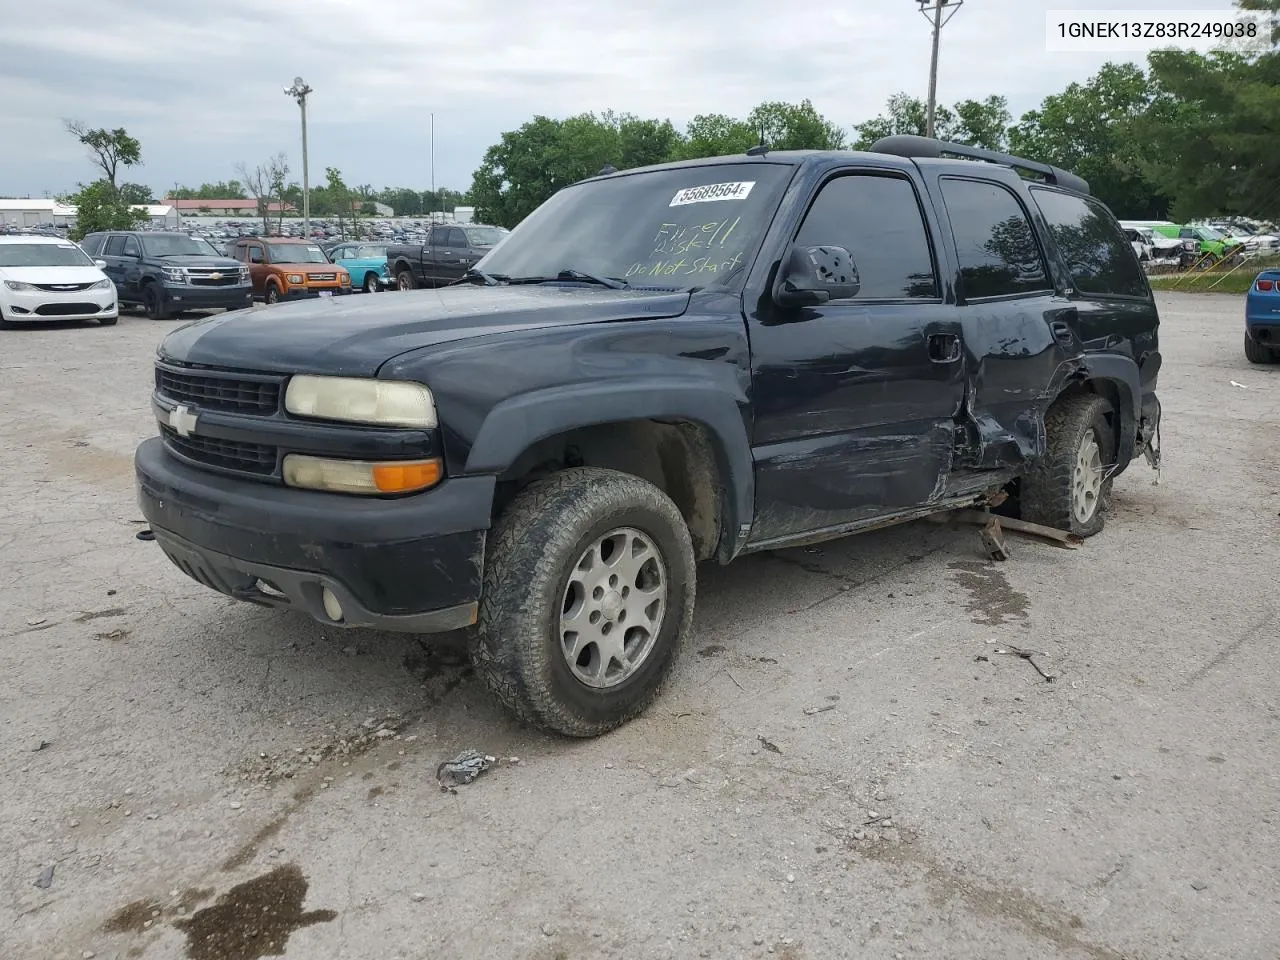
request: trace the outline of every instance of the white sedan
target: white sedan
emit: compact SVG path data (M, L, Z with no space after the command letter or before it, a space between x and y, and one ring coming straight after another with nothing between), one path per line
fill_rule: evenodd
M20 236L0 236L0 327L20 323L65 320L95 320L102 325L114 325L118 318L116 287L101 269L101 262L92 260L75 243L55 237Z

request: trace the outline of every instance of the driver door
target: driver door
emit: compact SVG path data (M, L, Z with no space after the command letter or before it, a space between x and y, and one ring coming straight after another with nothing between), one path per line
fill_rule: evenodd
M834 245L849 249L862 286L855 297L811 307L780 308L765 291L750 328L755 416L753 451L756 464L756 511L749 542L757 547L806 533L909 510L938 499L951 471L957 424L964 397L964 350L956 307L940 278L937 222L917 183L899 171L860 168L838 172L820 186L791 241L805 246Z

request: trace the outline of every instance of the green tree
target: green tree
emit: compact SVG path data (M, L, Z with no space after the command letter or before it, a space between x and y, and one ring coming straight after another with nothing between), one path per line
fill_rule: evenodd
M1146 146L1146 170L1157 186L1174 199L1173 214L1177 217L1242 214L1280 220L1280 52L1251 56L1225 52L1205 54L1172 49L1153 52L1148 58L1155 100L1139 129Z
M420 216L424 211L422 191L406 187L386 188L378 192L376 199L394 210L397 216L406 216L413 217Z
M113 191L117 188L117 178L120 167L130 167L141 164L141 148L138 140L128 135L124 128L109 130L104 128L90 129L83 122L67 120L64 124L66 130L88 149L94 164L102 170L104 177Z
M775 100L761 103L746 118L745 125L759 136L763 135L763 141L770 150L839 150L846 146L847 138L844 130L820 115L807 98L797 105Z
M108 230L132 230L148 221L146 211L136 209L121 197L120 192L111 182L104 178L87 185L81 184L77 193L61 198L62 203L76 207L76 224L70 235L73 240L79 240L90 233Z
M618 158L615 165L620 169L627 169L666 162L672 158L681 142L681 135L668 120L643 119L628 115L624 115L617 120Z
M678 159L686 159L743 154L751 147L759 143L760 131L744 121L722 114L699 114L687 126L683 144L677 148Z
M1170 197L1155 186L1147 175L1149 139L1140 135L1153 101L1153 89L1142 69L1135 65L1107 63L1086 83L1071 83L1063 92L1046 97L1039 109L1027 112L1010 132L1010 152L1059 166L1086 178L1093 193L1105 202L1121 218L1143 219L1165 217Z
M854 127L856 138L853 149L866 150L878 140L888 136L905 135L924 136L927 130L927 104L922 100L901 91L889 97L885 112ZM955 114L945 106L939 104L935 111L935 135L937 139L954 142L957 132L957 120Z
M121 199L125 202L131 204L152 204L156 203L152 190L144 185L126 182L120 185L119 192Z
M200 199L214 200L219 199L249 199L244 186L239 180L233 180L211 183L206 182L197 188L175 186L168 194L168 198L185 200Z
M954 104L955 128L951 134L951 141L971 146L1002 152L1008 151L1009 128L1012 120L1005 96L992 95L981 101L969 99Z

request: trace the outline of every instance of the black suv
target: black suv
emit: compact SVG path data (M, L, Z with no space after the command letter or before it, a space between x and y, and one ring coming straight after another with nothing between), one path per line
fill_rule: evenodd
M1079 177L1041 163L913 137L888 137L869 152L762 152L651 167L596 177L557 192L457 285L426 293L281 305L265 325L253 314L208 318L170 333L159 347L153 401L161 432L135 453L141 505L160 546L184 572L210 587L251 603L296 608L327 624L422 632L469 628L476 672L516 714L562 734L594 736L634 716L654 695L692 623L697 563L831 538L960 508L1003 504L1027 520L1087 537L1101 531L1113 481L1139 454L1158 464L1158 315L1148 283L1120 226Z
M184 233L143 231L121 232L89 233L80 244L89 255L106 262L105 272L115 284L119 303L141 305L149 317L162 320L186 310L225 309L234 310L252 306L252 287L247 268L236 261L220 254L207 241Z

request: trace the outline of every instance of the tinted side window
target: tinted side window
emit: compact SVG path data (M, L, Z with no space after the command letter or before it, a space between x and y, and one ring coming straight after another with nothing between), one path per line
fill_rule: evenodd
M141 251L139 243L136 237L129 235L124 238L123 251L123 256L130 257L137 257L141 256Z
M91 257L98 255L103 239L104 235L100 234L92 234L85 237L80 243L82 250Z
M914 188L908 180L898 177L870 175L850 175L836 178L824 186L807 214L796 241L804 245L838 245L849 250L859 274L862 287L856 299L937 298L938 290L927 232Z
M264 263L264 252L262 247L255 245L250 245L246 247L249 263Z
M458 228L451 228L449 231L448 245L457 248L466 248L469 246L466 236L462 230Z
M1048 223L1050 231L1066 262L1076 287L1083 293L1146 297L1147 284L1132 247L1104 208L1098 202L1050 190L1032 188L1033 197ZM1137 231L1131 231L1138 240Z
M121 256L124 242L124 237L118 235L114 235L109 238L106 244L104 254L111 256Z
M999 184L943 177L941 184L959 259L962 290L966 299L1024 294L1052 289L1034 232L1025 212L1013 193Z

